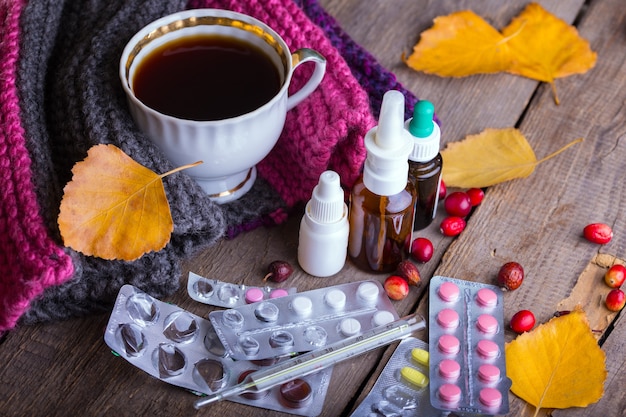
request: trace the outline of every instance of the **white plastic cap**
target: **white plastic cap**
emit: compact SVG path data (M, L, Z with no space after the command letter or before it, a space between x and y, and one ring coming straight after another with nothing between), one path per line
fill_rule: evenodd
M318 184L314 188L310 202L307 208L308 213L313 220L322 223L332 223L336 222L342 218L344 214L344 193L341 187L339 174L331 170L323 172L320 176Z
M313 191L312 196L305 208L305 212L301 222L299 234L298 259L300 266L309 274L320 277L324 277L333 275L340 271L345 264L349 233L348 208L344 201L344 193L341 187L339 175L333 171L325 171L320 176L319 181Z
M365 144L367 151L367 156L364 167L363 178L365 187L377 195L391 196L401 192L407 185L409 167L408 162L408 157L413 148L413 140L410 133L404 128L404 106L405 100L403 94L395 90L385 92L382 103L378 126L370 130L365 137Z
M421 100L416 103L413 113L413 117L405 122L405 128L413 136L413 148L408 159L417 162L427 162L435 158L440 150L440 127L433 121L434 113L434 107L432 103L426 100Z

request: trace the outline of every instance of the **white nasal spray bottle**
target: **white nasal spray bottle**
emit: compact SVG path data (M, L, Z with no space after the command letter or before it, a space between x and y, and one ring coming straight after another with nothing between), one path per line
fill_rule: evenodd
M348 208L344 201L344 193L340 184L340 177L336 172L329 170L322 173L309 201L306 206L304 215L301 222L299 236L298 261L303 270L312 275L319 277L327 277L335 274L342 269L346 261L349 231L348 214Z

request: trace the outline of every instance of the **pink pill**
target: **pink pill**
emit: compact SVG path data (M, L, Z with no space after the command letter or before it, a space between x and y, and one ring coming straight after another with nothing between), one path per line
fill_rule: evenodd
M257 288L251 288L246 291L245 295L245 299L246 303L250 304L253 303L263 300L264 296L263 291Z
M445 282L441 284L438 290L438 294L441 299L447 302L454 302L458 300L460 292L457 285L451 282Z
M495 334L498 329L498 322L496 318L487 314L483 314L478 317L477 322L477 326L480 331L487 334Z
M486 383L490 383L497 382L500 378L500 370L497 366L486 364L479 366L478 375L479 379Z
M454 360L450 359L445 359L440 362L439 367L439 373L442 377L450 380L458 378L460 374L460 367L459 363Z
M481 356L486 359L491 359L497 357L499 354L499 348L496 343L489 340L480 340L477 345L477 353Z
M493 407L497 407L501 404L502 400L502 395L497 389L493 388L485 388L480 391L479 395L479 399L481 403L488 407L492 408Z
M439 350L443 353L452 354L457 354L460 349L460 344L459 340L455 336L451 335L444 334L439 338L438 345Z
M478 304L484 307L495 307L497 303L497 296L495 292L487 288L482 288L477 293L477 300Z
M283 289L275 289L271 291L269 297L272 299L283 297L288 295L288 294L287 290Z
M458 327L459 323L459 317L458 313L454 310L450 309L443 309L438 313L437 317L437 321L442 327L450 329Z
M456 403L460 400L461 396L461 389L457 385L451 384L443 384L438 391L440 399L444 402L451 403Z

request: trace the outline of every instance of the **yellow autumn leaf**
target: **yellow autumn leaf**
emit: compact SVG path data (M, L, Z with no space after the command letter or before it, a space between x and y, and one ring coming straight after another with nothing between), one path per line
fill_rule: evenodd
M578 309L569 314L554 318L531 331L521 335L506 345L506 359L507 375L512 381L511 392L536 407L535 417L541 408L555 408L584 407L599 400L603 394L603 387L607 374L604 354L593 335L584 312Z
M161 178L185 167L160 175L139 164L114 145L96 145L89 150L85 160L76 163L72 170L73 178L65 187L58 220L59 229L65 245L86 255L91 255L110 260L117 259L132 261L151 251L157 251L163 248L169 241L174 226Z
M547 11L540 5L536 3L530 3L521 14L516 17L503 31L504 37L509 38L507 42L513 52L513 62L507 72L546 82L552 85L556 101L558 102L553 80L571 75L583 73L594 67L597 59L597 54L591 50L589 43L580 37L576 29Z
M470 11L462 11L436 18L431 28L423 32L409 57L401 57L411 69L446 77L461 77L478 74L501 72L506 72L550 83L552 87L557 105L558 100L554 83L555 79L585 72L594 67L598 55L591 50L588 42L580 37L576 29L547 11L537 3L531 3L500 32L474 13Z
M484 20L473 12L467 10L436 18L432 28L423 32L419 42L414 48L412 53L405 61L407 65L415 70L442 76L457 77L467 76L482 73L494 73L507 70L511 64L510 50L501 34Z
M447 186L465 188L482 188L518 178L523 178L530 175L538 164L554 156L583 139L577 139L554 153L538 161L532 148L520 131L514 128L507 128L503 129L487 129L479 134L467 136L463 141L449 143L441 153L443 160L443 178Z

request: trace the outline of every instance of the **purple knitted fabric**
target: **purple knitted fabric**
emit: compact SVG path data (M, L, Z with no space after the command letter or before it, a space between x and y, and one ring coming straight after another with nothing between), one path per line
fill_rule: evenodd
M308 200L322 170L333 169L340 173L347 190L359 174L365 155L362 139L366 131L375 123L383 93L392 87L406 93L409 111L416 98L398 84L394 76L379 65L373 57L353 42L314 0L191 0L111 0L103 3L84 0L21 0L0 3L0 116L3 128L0 132L0 333L22 323L56 320L107 310L122 285L128 282L159 298L177 290L181 276L180 260L226 236L231 237L260 226L284 222L291 208ZM214 7L239 11L262 19L280 33L291 48L312 47L328 58L327 73L319 89L289 113L283 134L273 152L258 166L260 175L251 191L237 201L220 206L211 201L194 181L182 173L163 180L175 225L170 244L133 262L109 261L83 255L63 247L56 222L63 187L71 178L72 164L84 158L89 147L99 143L114 143L138 162L159 173L173 168L163 154L138 130L130 116L117 76L117 64L125 43L141 27L159 17L185 8ZM294 76L294 89L307 77L306 68L299 68Z

